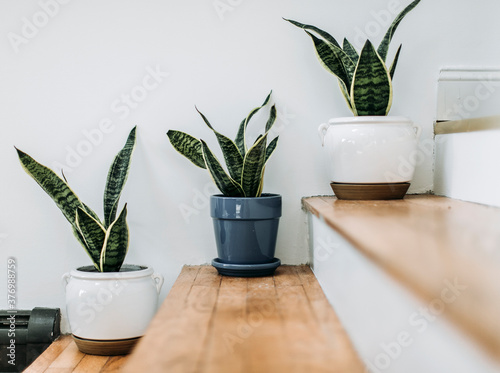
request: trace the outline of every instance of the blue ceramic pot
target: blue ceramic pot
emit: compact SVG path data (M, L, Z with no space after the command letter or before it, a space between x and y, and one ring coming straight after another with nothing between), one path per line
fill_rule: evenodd
M279 220L282 210L282 204L281 195L273 194L262 194L262 197L226 197L222 195L212 195L210 201L211 214L213 222L219 262L233 264L258 264L271 263L274 259Z

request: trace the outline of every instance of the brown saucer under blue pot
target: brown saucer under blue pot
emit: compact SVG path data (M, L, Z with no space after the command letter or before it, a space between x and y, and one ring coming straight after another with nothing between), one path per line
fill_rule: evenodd
M256 277L269 276L273 275L275 271L281 264L280 259L274 258L271 262L267 263L259 264L233 264L221 262L218 257L212 260L212 265L218 270L219 274L227 276L240 277Z

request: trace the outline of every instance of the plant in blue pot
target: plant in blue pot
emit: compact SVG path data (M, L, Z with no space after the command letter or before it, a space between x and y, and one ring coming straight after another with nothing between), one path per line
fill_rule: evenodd
M278 136L268 142L276 117L276 109L273 104L269 111L269 116L263 132L248 147L247 128L252 117L268 104L271 97L270 92L262 105L253 109L241 122L234 140L216 131L204 114L197 110L204 122L214 133L220 146L225 163L225 169L204 140L195 138L187 133L175 130L168 130L167 135L173 147L197 166L207 170L221 193L210 197L210 209L213 220L218 256L211 263L222 275L248 277L272 275L280 264L280 260L274 257L282 202L281 195L262 193L264 172L267 161L276 149Z

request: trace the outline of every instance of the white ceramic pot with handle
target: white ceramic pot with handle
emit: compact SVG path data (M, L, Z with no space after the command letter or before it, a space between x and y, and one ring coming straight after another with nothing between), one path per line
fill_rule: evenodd
M163 283L163 277L149 267L124 264L119 272L97 272L93 266L80 267L63 275L63 284L65 288L67 315L73 336L80 350L86 353L106 355L116 355L128 352L143 334L156 312L158 303L158 296Z
M417 149L420 128L416 126L408 119L404 117L370 116L359 116L331 119L328 124L320 124L319 131L322 143L326 150L329 176L336 193L334 186L339 185L343 188L353 189L354 188L367 190L379 187L403 185L408 189L410 181L412 180L418 156ZM390 199L389 198L344 198L347 199Z

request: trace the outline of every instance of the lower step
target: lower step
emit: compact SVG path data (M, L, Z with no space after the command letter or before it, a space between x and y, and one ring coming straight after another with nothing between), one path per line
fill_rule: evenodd
M222 276L211 266L184 267L184 268L146 333L130 356L122 371L134 373L139 371L180 373L191 372L207 373L216 372L304 372L311 373L322 372L363 373L365 368L359 359L337 318L309 267L305 266L279 266L273 276L247 278Z
M500 279L498 261L500 209L434 196L406 196L404 200L392 201L343 201L330 197L317 197L306 199L303 203L310 213L310 232L314 272L366 366L373 373L471 372L500 373L500 323L498 318Z

